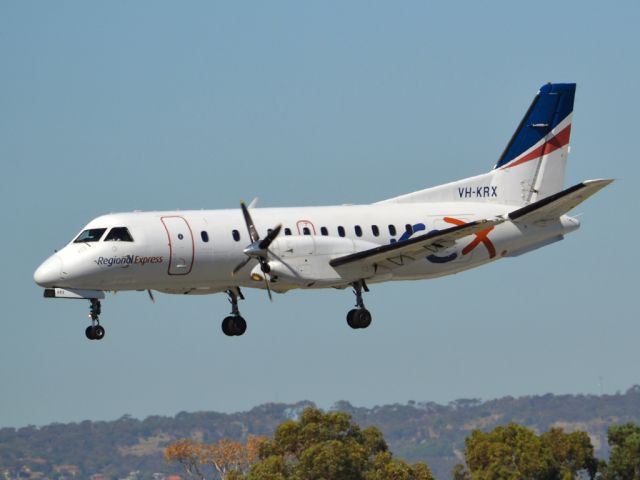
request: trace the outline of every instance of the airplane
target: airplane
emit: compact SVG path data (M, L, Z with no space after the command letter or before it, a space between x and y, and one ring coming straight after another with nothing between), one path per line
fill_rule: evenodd
M34 282L43 288L45 298L89 299L91 324L84 330L88 340L101 340L106 334L99 320L105 292L146 291L154 301L153 291L184 295L227 293L232 311L221 323L226 336L242 336L248 326L237 305L244 297L242 288L264 289L271 300L272 292L283 293L294 289L353 288L356 306L347 312L347 324L355 330L369 327L373 317L363 302L363 293L369 292L369 285L390 281L428 279L457 273L507 257L515 257L559 241L580 227L579 221L566 213L614 180L608 179L588 180L563 189L568 154L576 83L548 83L541 87L498 160L489 172L387 199L372 204L283 208L256 208L255 200L250 205L240 202L240 209L117 213L100 216L89 222L66 246L44 261L34 273Z

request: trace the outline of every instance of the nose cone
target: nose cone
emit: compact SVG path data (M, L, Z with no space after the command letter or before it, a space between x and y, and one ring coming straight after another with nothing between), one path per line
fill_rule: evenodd
M53 255L41 264L34 273L34 282L43 287L54 287L56 283L61 279L62 269L62 261L58 255Z

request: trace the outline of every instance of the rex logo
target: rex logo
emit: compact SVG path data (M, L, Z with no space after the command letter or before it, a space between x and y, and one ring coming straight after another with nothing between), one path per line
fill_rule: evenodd
M495 228L491 226L474 234L475 238L462 249L462 255L466 255L473 251L480 243L483 243L489 254L489 258L494 258L496 255L496 251L494 245L488 237L488 234ZM455 252L447 256L438 256L434 254L427 256L426 258L433 263L446 263L454 260L459 256ZM464 225L466 223L462 220L451 217L444 217L443 220L448 223L458 226Z

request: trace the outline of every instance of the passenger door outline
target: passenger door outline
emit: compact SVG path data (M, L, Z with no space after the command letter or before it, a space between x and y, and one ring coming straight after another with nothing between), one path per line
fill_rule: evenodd
M188 275L192 270L195 258L194 252L195 246L192 229L186 219L181 216L164 216L160 218L168 235L169 257L168 275Z
M311 235L315 236L316 234L316 230L314 225L311 221L307 220L300 220L296 222L297 231L298 229L298 235L304 235L304 231L303 233L305 227L309 228Z

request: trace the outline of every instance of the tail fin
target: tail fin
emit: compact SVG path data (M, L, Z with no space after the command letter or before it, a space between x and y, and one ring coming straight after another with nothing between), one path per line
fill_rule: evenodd
M564 182L566 161L568 156L573 107L576 87L576 83L556 84L549 83L541 87L493 170L487 173L389 199L383 202L473 201L480 202L493 202L514 205L525 205L562 191Z
M493 170L505 172L505 176L496 172L496 181L502 176L501 184L507 182L512 185L502 185L508 190L518 187L522 203L530 203L561 191L564 184L566 161L568 156L573 107L576 87L576 83L562 84L549 84L543 86L537 94ZM511 200L515 200L511 194Z

